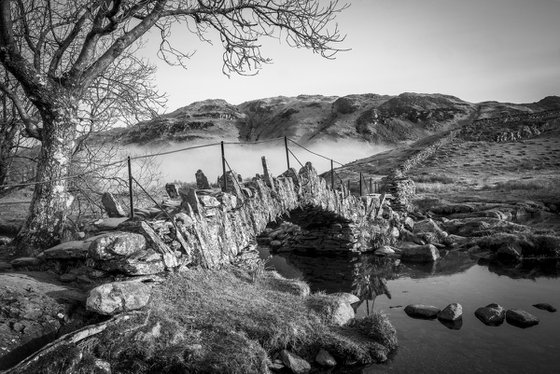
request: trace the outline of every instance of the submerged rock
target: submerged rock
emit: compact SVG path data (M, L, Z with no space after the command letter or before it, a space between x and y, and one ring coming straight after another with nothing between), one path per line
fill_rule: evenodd
M497 326L502 324L505 318L505 311L503 307L495 303L493 303L483 307L479 308L475 311L475 315L480 321L489 326Z
M543 310L545 310L549 312L556 312L557 310L555 307L550 304L546 303L539 303L537 304L533 304L534 307Z
M461 304L457 303L454 303L450 304L437 314L438 319L445 321L454 321L458 319L462 318L462 308Z
M539 323L539 319L530 313L523 310L517 309L509 309L506 313L506 321L510 324L519 327L524 328L533 326Z
M288 368L295 374L303 374L308 373L311 369L311 365L305 360L297 355L286 350L282 350L280 353L280 356L284 365Z
M413 318L426 319L435 319L440 311L440 309L436 307L427 305L419 304L411 304L406 306L404 310L407 315Z

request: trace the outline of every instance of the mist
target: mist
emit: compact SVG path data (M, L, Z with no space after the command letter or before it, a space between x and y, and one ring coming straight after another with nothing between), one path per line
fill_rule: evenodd
M165 155L155 156L151 167L155 167L161 177L161 184L177 181L186 182L195 182L195 172L200 169L207 177L210 183L215 183L222 172L222 167L220 145L210 147L194 149ZM277 142L260 144L225 144L225 157L231 168L245 179L263 173L261 157L265 156L272 176L276 176L282 173L287 169L286 156L283 140ZM381 146L354 140L344 140L342 141L326 141L305 146L312 151L321 154L343 164L379 153L391 149L386 146ZM330 161L312 154L290 142L288 147L302 164L310 161L320 174L330 169ZM168 152L196 145L194 142L157 147L149 146L126 146L124 151L131 156ZM290 155L290 166L299 170L300 166L294 156ZM335 168L339 166L335 162Z

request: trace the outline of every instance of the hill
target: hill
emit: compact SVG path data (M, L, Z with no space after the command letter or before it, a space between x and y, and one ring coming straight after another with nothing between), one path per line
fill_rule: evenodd
M149 121L141 122L129 128L120 128L96 135L98 139L116 140L124 144L160 144L199 141L235 140L246 141L264 140L283 136L287 136L304 143L311 143L326 140L338 140L350 139L379 144L394 144L416 140L471 123L478 119L520 115L560 109L560 97L552 96L535 103L519 104L488 102L473 104L449 95L405 93L396 96L369 94L358 94L341 97L314 95L302 95L295 97L278 97L255 100L236 105L230 104L223 100L207 100L194 103Z

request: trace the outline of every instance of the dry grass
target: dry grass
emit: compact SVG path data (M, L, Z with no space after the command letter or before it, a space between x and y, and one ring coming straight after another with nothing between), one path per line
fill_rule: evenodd
M351 327L340 327L329 324L329 316L337 303L333 297L321 294L302 296L278 290L295 290L294 284L288 287L280 286L279 278L266 274L253 281L249 273L233 268L219 271L193 270L170 276L165 283L154 288L149 309L115 328L80 343L83 359L72 371L78 373L91 372L91 362L97 358L111 363L112 373L267 373L270 360L282 349L289 349L312 362L319 349L326 348L339 362L366 364L385 360L388 353L396 347L396 332L384 315L375 314ZM52 368L67 367L68 357L62 351L60 356L35 372L48 372ZM289 283L299 281L284 280Z

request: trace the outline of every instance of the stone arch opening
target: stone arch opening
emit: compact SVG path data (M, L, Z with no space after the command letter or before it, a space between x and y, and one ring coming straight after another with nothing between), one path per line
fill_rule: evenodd
M270 223L261 238L270 246L273 252L293 252L301 254L319 254L323 255L341 253L347 253L354 248L356 241L355 235L351 221L331 211L325 210L319 206L306 205L291 210L275 221Z

